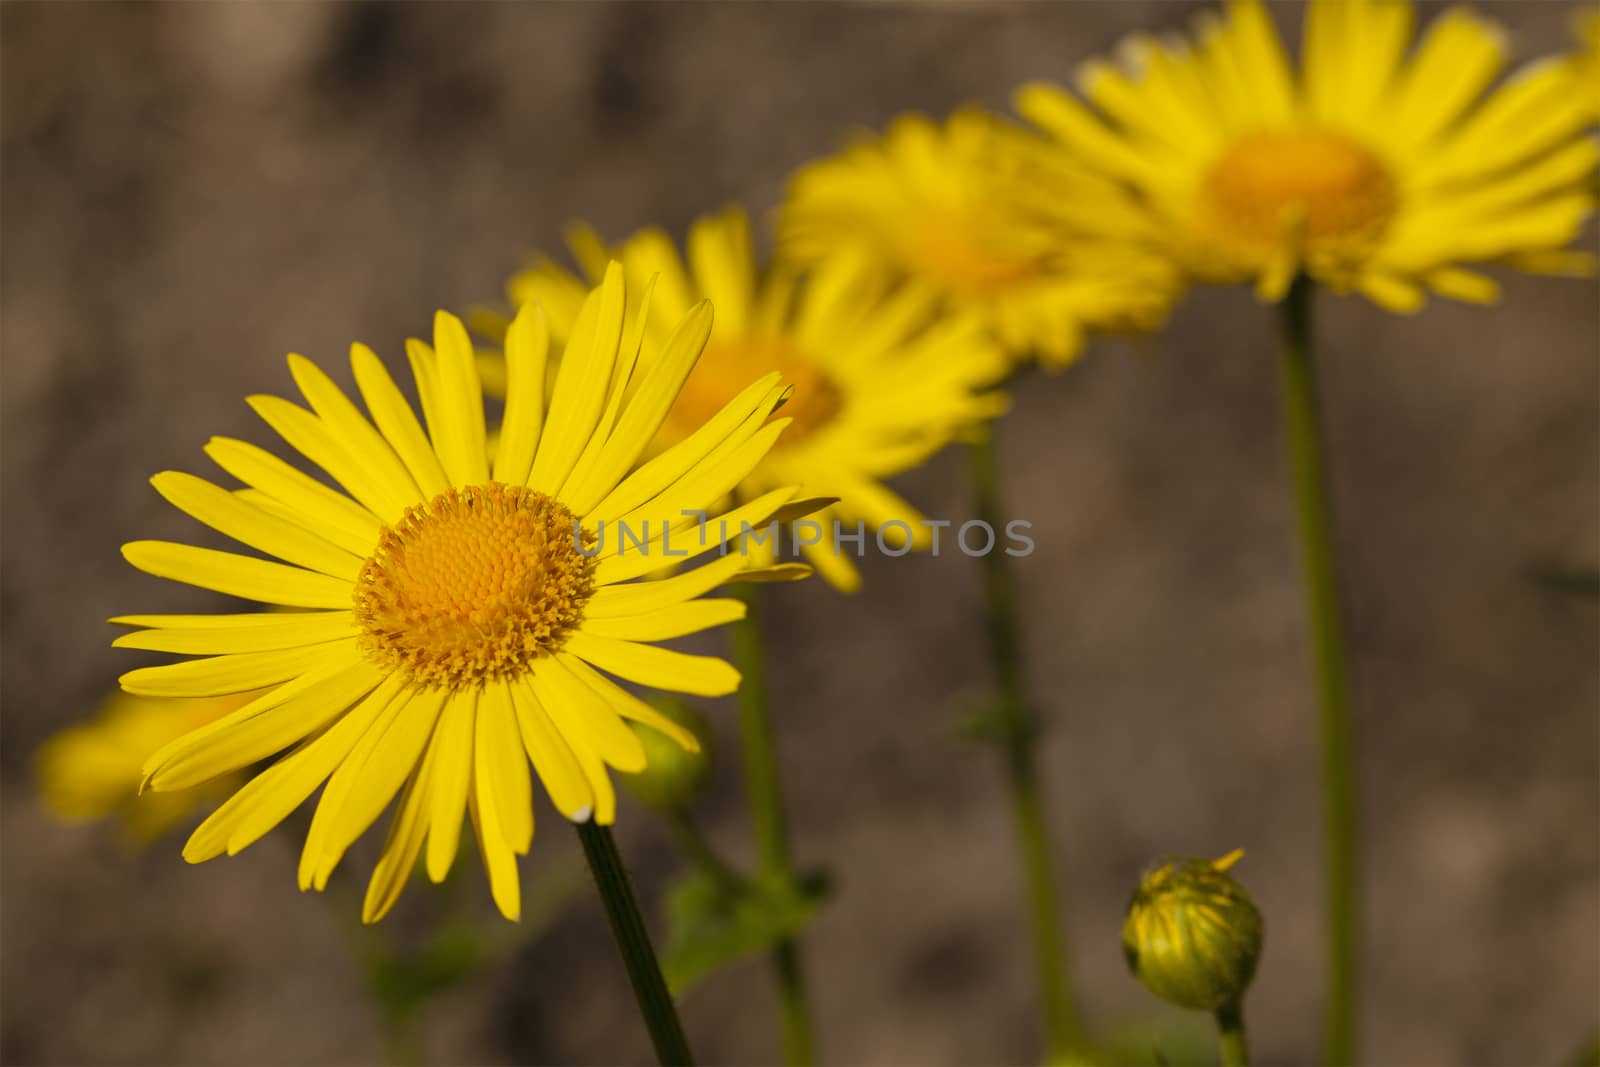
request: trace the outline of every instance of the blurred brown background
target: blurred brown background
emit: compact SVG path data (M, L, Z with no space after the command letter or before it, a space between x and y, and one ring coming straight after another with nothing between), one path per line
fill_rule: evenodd
M242 396L291 388L282 354L301 350L341 373L348 342L361 338L393 361L434 311L497 298L504 276L577 216L615 237L648 222L680 232L693 215L735 199L769 210L789 169L838 145L847 127L976 100L1000 107L1026 77L1060 78L1134 28L1177 28L1204 5L1116 1L1021 5L662 4L13 3L0 7L3 54L3 889L3 1059L9 1063L371 1063L384 1053L340 926L356 903L298 894L295 821L237 858L187 868L176 836L131 856L106 831L54 826L31 792L31 753L49 733L83 716L136 658L110 650L106 616L212 603L135 573L117 555L123 540L194 533L144 482L165 467L210 472L199 446L213 433L269 440ZM1542 564L1593 569L1597 554L1597 287L1509 276L1504 304L1491 310L1440 303L1406 320L1354 300L1326 301L1318 333L1355 637L1365 838L1367 1059L1390 1064L1556 1063L1594 1027L1600 994L1600 780L1595 603L1529 579ZM1038 552L1021 563L1036 693L1051 725L1046 755L1059 858L1069 873L1076 978L1097 1021L1198 1027L1150 997L1124 972L1117 937L1125 896L1153 856L1249 849L1240 873L1267 915L1269 944L1249 1010L1260 1062L1315 1059L1321 974L1317 757L1291 520L1280 462L1269 312L1241 291L1197 292L1158 339L1101 343L1064 375L1029 378L1001 432L1013 511L1034 523ZM819 581L772 591L776 691L798 857L833 869L840 891L807 943L826 1058L860 1064L1028 1063L1039 1048L1020 888L994 760L956 739L951 726L985 681L972 561L951 556L869 561L865 593L842 600ZM580 895L551 928L428 1009L426 1047L434 1062L644 1062L649 1050L597 903ZM720 974L686 1000L686 1022L703 1062L768 1062L777 1055L766 969L756 961ZM1521 57L1565 47L1575 2L1478 4L1508 25ZM620 836L648 900L677 867L659 822L630 804ZM719 843L748 857L736 762L725 758L704 813ZM897 483L931 515L965 517L957 455ZM573 862L574 842L547 808L525 876ZM397 934L425 925L438 891L414 885L395 920ZM459 895L494 929L475 856ZM335 879L354 892L370 868L363 854ZM717 708L723 752L733 752L730 708Z

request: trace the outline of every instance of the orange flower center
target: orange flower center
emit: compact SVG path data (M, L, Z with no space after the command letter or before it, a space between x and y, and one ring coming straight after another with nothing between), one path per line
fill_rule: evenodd
M666 444L683 439L710 420L732 399L755 380L776 369L794 392L778 414L794 421L781 437L779 448L809 435L831 421L840 407L841 391L816 363L782 338L750 338L727 342L714 339L708 343L668 415L662 436Z
M925 275L940 279L952 290L965 294L980 295L1009 287L1027 280L1037 272L1038 257L1023 248L1007 247L1003 237L1008 227L999 219L984 219L980 215L951 210L934 214L917 225L906 249L906 269L913 275Z
M1338 132L1314 127L1296 129L1258 131L1239 138L1212 168L1203 183L1203 196L1219 234L1256 253L1280 249L1286 239L1300 241L1303 248L1370 236L1388 223L1398 206L1395 179L1381 160L1366 148Z
M456 687L523 673L535 659L558 651L581 621L583 609L593 591L597 559L579 551L574 513L553 498L530 489L493 482L464 489L452 489L408 510L398 523L386 529L355 583L354 609L366 653L384 669L403 672L415 685Z

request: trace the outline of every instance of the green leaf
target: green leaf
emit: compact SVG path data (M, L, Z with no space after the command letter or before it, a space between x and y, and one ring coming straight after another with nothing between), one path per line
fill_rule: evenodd
M668 930L661 956L662 968L673 995L679 995L717 969L737 959L767 950L803 931L830 893L829 879L822 871L807 872L794 879L725 877L698 870L681 877L668 891L666 902Z

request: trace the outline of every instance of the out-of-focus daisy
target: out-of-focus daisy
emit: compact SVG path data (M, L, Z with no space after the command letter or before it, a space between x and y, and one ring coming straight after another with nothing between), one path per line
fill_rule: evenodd
M222 795L241 784L231 775L195 789L139 796L142 761L151 753L181 735L205 725L241 707L256 695L250 692L190 700L155 699L116 692L105 700L93 719L59 731L38 749L35 765L40 794L48 810L59 818L74 823L115 817L132 840L143 844L177 825L204 800Z
M1590 258L1566 249L1590 212L1597 149L1585 132L1592 110L1570 64L1552 60L1532 64L1489 92L1506 61L1506 34L1462 7L1437 16L1413 54L1407 55L1417 14L1409 0L1312 0L1306 11L1301 68L1296 72L1259 0L1234 0L1223 15L1202 20L1196 43L1140 35L1126 41L1119 66L1097 60L1082 67L1078 83L1096 111L1056 87L1034 84L1018 91L1017 109L1060 142L1058 194L1044 198L1073 231L1165 251L1199 281L1253 281L1261 298L1277 301L1300 271L1338 291L1358 290L1388 309L1405 312L1421 307L1427 290L1471 302L1495 300L1497 284L1462 265L1501 262L1541 271L1589 271Z
M444 312L435 319L434 345L407 345L426 422L420 422L379 360L365 346L353 346L352 363L367 415L310 361L291 355L290 369L310 408L275 397L253 396L249 403L280 436L344 489L340 493L252 444L216 437L205 452L247 487L233 492L189 474L166 472L152 482L175 507L271 559L147 540L124 546L130 563L155 575L297 611L270 615L139 615L114 620L140 629L117 640L120 646L198 657L124 674L124 690L150 697L208 697L266 688L265 695L161 748L143 766L147 787L183 790L285 752L213 813L190 838L183 853L193 863L249 846L325 783L299 864L301 888L322 888L342 855L399 793L386 844L365 898L364 919L375 922L393 905L424 846L428 875L441 881L454 860L464 817L470 813L496 904L511 919L521 910L516 857L529 849L534 829L529 762L559 811L572 820L612 823L616 796L606 768L641 770L645 750L624 719L650 726L692 749L695 737L608 678L704 696L735 690L739 674L720 659L667 650L652 643L732 621L744 612L738 600L700 598L748 565L737 552L665 580L634 580L660 567L663 550L694 556L719 545L685 510L710 508L751 473L788 422L768 418L787 393L773 373L749 385L673 447L632 469L670 411L710 332L710 307L692 307L648 367L635 360L643 322L627 315L623 271L615 265L583 303L548 403L543 402L548 333L538 308L523 308L506 338L508 397L498 450L487 460L484 409L472 348L462 323ZM779 487L726 515L732 530L766 522L795 494ZM650 533L647 552L600 529L617 519Z
M1033 356L1055 367L1077 356L1088 329L1154 329L1162 323L1172 292L1172 273L1166 261L1128 244L1062 234L1019 194L1030 185L1023 177L1032 137L984 112L966 108L939 125L922 115L901 115L882 136L864 137L838 155L808 163L791 178L780 222L779 256L807 265L851 249L936 297L949 309L978 316L1017 360Z
M668 237L656 229L642 231L610 250L589 230L576 226L570 240L575 255L589 276L597 274L613 254L623 263L631 282L655 278L652 304L674 319L695 300L710 298L717 312L707 348L657 435L656 448L672 447L726 402L752 377L777 370L796 390L783 411L794 424L738 487L741 498L753 499L779 485L797 485L838 502L814 517L799 541L806 558L839 590L854 591L860 574L849 558L861 541L835 543L834 532L882 531L890 547L927 548L931 535L919 511L884 485L883 480L917 465L955 438L1005 410L1004 396L989 388L1007 371L1007 359L973 316L943 318L931 293L917 286L891 287L853 256L831 256L803 278L783 265L763 272L756 265L745 212L735 207L693 223L686 246L687 267ZM570 333L584 283L547 259L513 278L508 287L514 303L542 303L558 337ZM647 327L641 361L653 364L667 349L667 334Z
M1600 121L1600 10L1586 10L1579 13L1574 23L1580 45L1579 50L1573 58L1573 65L1580 89L1585 95L1589 105L1591 122Z

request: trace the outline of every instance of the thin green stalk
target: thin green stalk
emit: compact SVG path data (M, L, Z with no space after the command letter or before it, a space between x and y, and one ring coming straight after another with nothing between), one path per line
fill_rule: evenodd
M627 876L609 829L590 820L575 825L629 976L639 1008L650 1033L659 1063L664 1067L691 1067L693 1059L674 1004L663 977Z
M675 810L668 813L668 820L674 836L683 852L705 873L724 885L735 886L746 884L747 880L735 870L716 852L687 811Z
M1219 1033L1221 1067L1248 1067L1250 1062L1247 1037L1241 1004L1236 1002L1218 1009L1215 1015Z
M1014 820L1026 879L1041 998L1050 1056L1054 1060L1066 1059L1079 1046L1082 1036L1070 988L1065 937L1060 908L1061 893L1053 870L1046 813L1037 764L1036 747L1038 728L1027 692L1015 581L1006 554L998 548L982 556L987 636L996 685L995 724L1003 749ZM993 530L1004 530L1007 519L1001 497L997 459L992 438L988 437L970 446L970 475L975 498L976 518L988 523Z
M760 626L758 585L746 583L734 587L747 608L747 616L733 625L733 658L743 677L738 693L740 732L752 821L757 841L761 876L792 881L794 876L789 855L785 815L765 679L763 647ZM814 1064L816 1053L804 971L797 942L788 938L775 947L773 955L778 987L785 1062L793 1067Z
M1312 342L1312 282L1303 275L1296 280L1281 307L1281 357L1284 422L1295 493L1319 704L1324 800L1328 971L1324 1061L1333 1067L1352 1064L1356 1048L1356 1011L1358 836L1352 726L1338 578L1332 545L1333 520L1328 499Z

